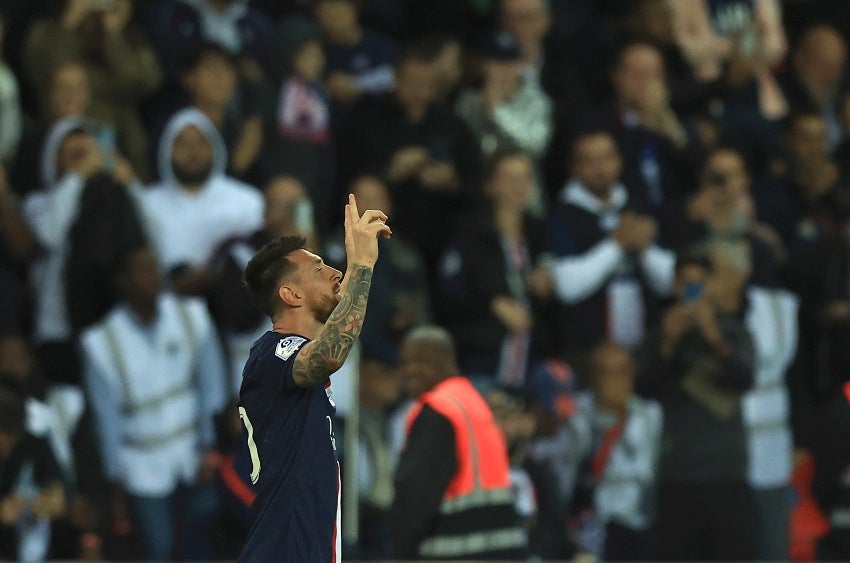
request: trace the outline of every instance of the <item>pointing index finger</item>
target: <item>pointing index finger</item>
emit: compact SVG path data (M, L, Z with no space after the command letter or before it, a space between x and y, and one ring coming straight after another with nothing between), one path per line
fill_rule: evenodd
M349 204L354 214L353 218L355 221L359 220L361 216L357 207L356 198L353 194L349 194Z

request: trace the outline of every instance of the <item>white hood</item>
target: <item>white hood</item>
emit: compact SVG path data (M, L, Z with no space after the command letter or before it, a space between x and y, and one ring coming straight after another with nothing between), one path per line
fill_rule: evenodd
M169 121L160 139L157 162L160 179L163 185L180 186L172 167L172 151L175 140L180 133L188 127L195 126L201 131L213 149L213 160L211 172L208 182L225 174L227 163L227 151L223 140L215 126L201 111L195 108L186 108L175 113Z
M41 165L40 169L43 186L48 189L59 181L57 170L57 158L60 146L63 141L72 131L80 129L92 130L93 126L91 121L82 117L66 117L56 122L50 129L42 146Z

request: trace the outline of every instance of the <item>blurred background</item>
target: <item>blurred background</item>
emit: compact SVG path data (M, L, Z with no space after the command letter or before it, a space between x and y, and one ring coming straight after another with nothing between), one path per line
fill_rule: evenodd
M271 327L241 286L241 270L260 245L283 234L301 233L329 265L346 266L341 215L347 193L356 193L360 207L386 210L395 235L381 245L360 347L334 379L342 475L345 559L390 560L395 465L404 442L404 419L412 399L399 369L399 345L410 328L436 322L455 337L460 371L485 395L508 441L514 492L532 555L542 559L651 560L848 560L850 556L850 94L847 79L850 2L829 0L1 0L0 22L0 560L234 560L250 526L253 493L237 406L241 369L253 341Z

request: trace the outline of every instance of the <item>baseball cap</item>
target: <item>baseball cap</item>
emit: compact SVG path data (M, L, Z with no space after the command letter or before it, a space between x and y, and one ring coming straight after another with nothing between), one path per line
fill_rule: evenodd
M560 360L551 359L540 363L532 371L529 378L529 387L537 402L551 415L560 420L568 419L577 411L574 399L577 385L577 379L572 369L567 363Z

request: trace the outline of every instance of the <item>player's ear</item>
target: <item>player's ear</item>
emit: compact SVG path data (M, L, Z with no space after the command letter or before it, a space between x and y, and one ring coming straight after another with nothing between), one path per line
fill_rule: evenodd
M280 299L290 307L299 307L301 304L301 297L299 292L294 287L287 285L283 285L279 287L278 291Z

